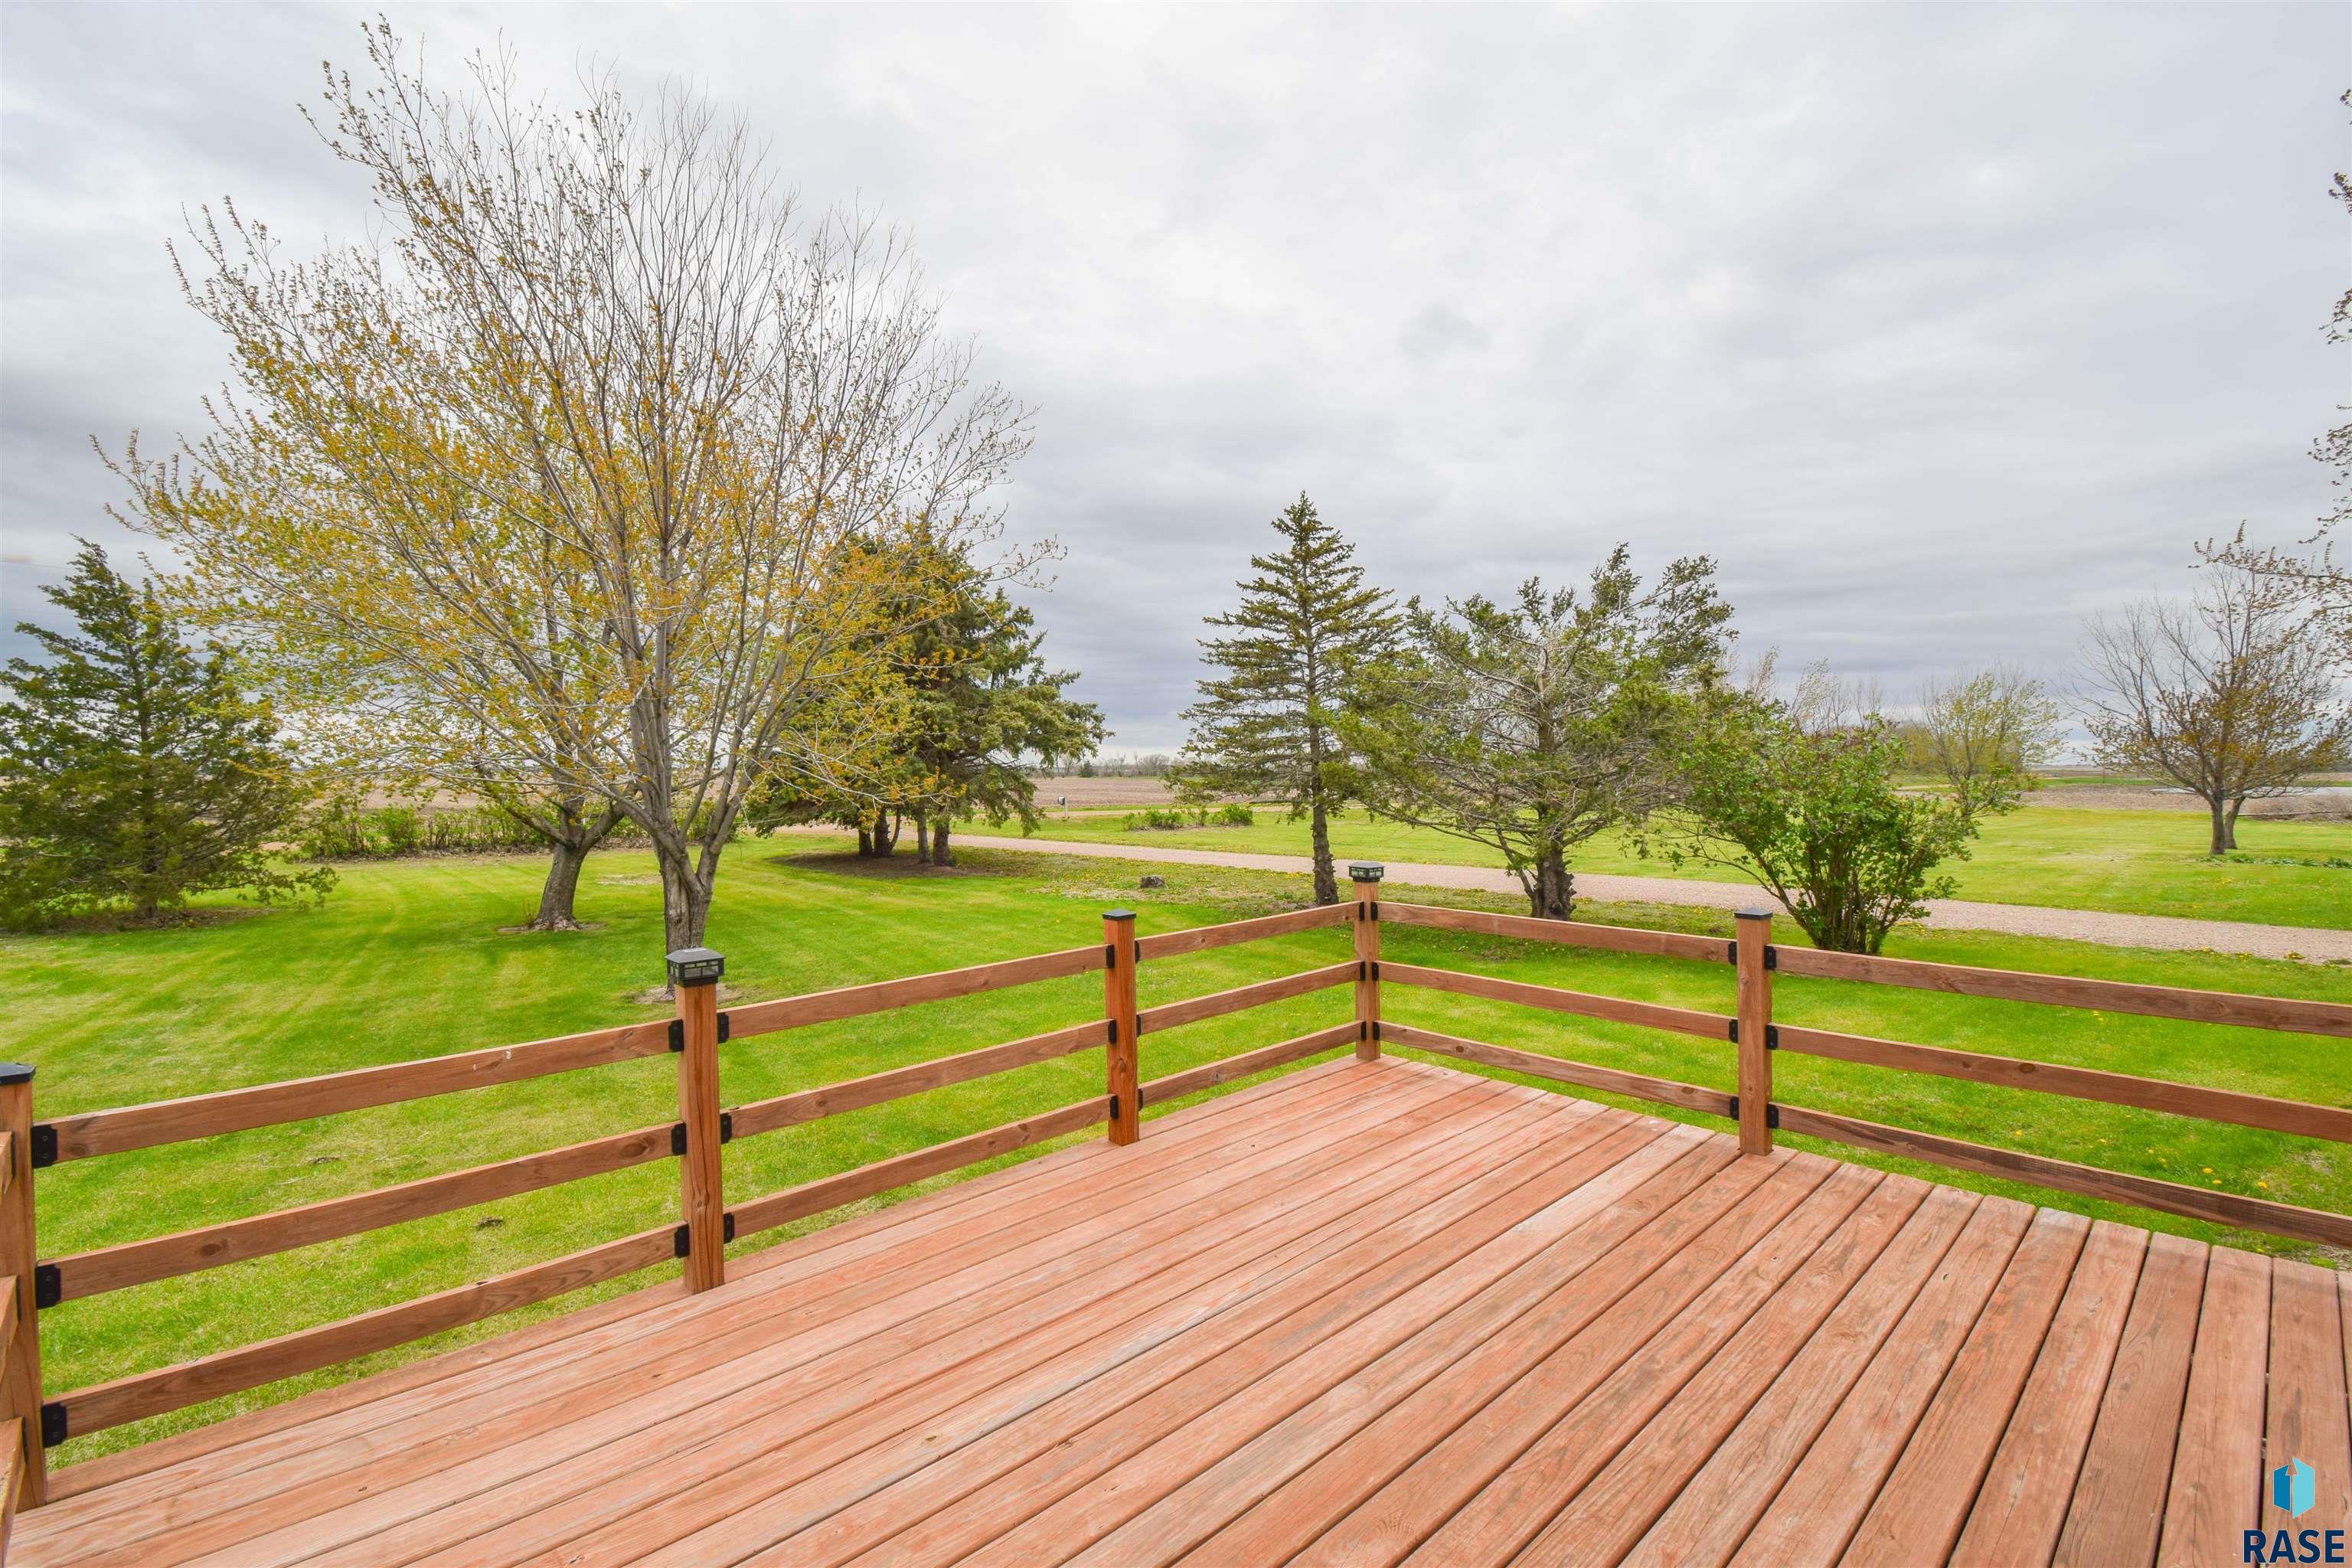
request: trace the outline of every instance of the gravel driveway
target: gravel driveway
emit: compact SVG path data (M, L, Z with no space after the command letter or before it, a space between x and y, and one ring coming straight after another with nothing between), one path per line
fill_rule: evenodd
M1928 924L1937 928L1978 930L2152 949L2203 951L2271 958L2352 963L2352 931L1949 900L1930 900ZM956 846L1161 863L1203 865L1297 874L1311 874L1311 862L1303 857L965 835L957 835ZM1577 873L1578 895L1607 901L1641 901L1732 910L1771 901L1762 890L1749 884ZM1457 865L1388 862L1387 877L1395 883L1519 894L1517 880L1505 870Z

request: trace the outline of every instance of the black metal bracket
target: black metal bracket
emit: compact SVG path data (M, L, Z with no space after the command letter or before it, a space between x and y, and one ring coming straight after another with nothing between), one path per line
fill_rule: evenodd
M1105 943L1105 968L1110 970L1115 970L1117 966L1118 955L1117 943Z
M1120 1119L1120 1098L1117 1093L1108 1095L1109 1106L1109 1120L1116 1124Z
M41 1442L45 1447L55 1447L66 1441L68 1435L68 1417L66 1406L60 1402L51 1401L42 1405L40 1414Z
M670 1130L670 1142L671 1154L681 1157L687 1152L688 1145L688 1123L682 1120L672 1123ZM719 1115L719 1141L722 1145L732 1141L733 1131L731 1110L722 1110Z
M53 1123L38 1122L30 1128L30 1163L33 1168L45 1168L56 1164L59 1159L58 1129Z
M37 1264L34 1270L36 1308L45 1310L58 1305L62 1299L62 1283L59 1267L54 1263Z
M1768 1051L1779 1049L1780 1045L1779 1026L1768 1023L1765 1031L1765 1045ZM1730 1043L1739 1043L1739 1021L1736 1016L1727 1020L1727 1038Z
M1378 1040L1381 1037L1380 1022L1376 1019L1368 1021L1360 1021L1360 1039Z
M1119 1041L1119 1035L1118 1020L1114 1018L1107 1019L1108 1034L1108 1040L1110 1045L1117 1045Z
M668 1049L676 1054L685 1050L685 1023L683 1019L673 1018L668 1025ZM727 1044L731 1035L730 1016L722 1010L716 1015L717 1043Z
M1359 981L1370 980L1377 981L1380 977L1380 965L1378 961L1359 961Z
M682 1259L690 1255L690 1226L682 1223L675 1228L673 1235L674 1256ZM724 1214L722 1221L722 1244L733 1242L736 1236L736 1219L732 1211Z
M1763 950L1764 966L1767 971L1776 971L1778 966L1778 951L1776 945L1767 944Z
M1769 1129L1777 1129L1780 1126L1780 1108L1776 1102L1768 1101L1766 1109L1766 1124ZM1729 1104L1727 1115L1736 1121L1739 1117L1740 1097L1734 1093L1728 1097Z

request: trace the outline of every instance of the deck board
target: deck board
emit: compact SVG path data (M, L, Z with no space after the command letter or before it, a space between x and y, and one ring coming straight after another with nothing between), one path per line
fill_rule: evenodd
M732 1261L727 1285L699 1297L655 1289L60 1474L57 1500L19 1519L9 1561L36 1568L673 1564L1260 1564L2112 1563L2237 1562L2241 1531L2286 1522L2266 1501L2265 1468L2300 1457L2318 1472L2320 1503L2294 1527L2342 1528L2352 1507L2352 1278L1786 1152L1743 1158L1728 1136L1394 1058L1313 1068L1151 1122L1133 1148L1082 1143Z

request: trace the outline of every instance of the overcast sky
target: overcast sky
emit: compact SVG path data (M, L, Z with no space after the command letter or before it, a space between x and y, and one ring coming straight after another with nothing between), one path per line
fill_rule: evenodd
M681 75L748 114L808 204L862 201L910 227L957 331L980 339L984 370L1039 408L1037 446L1008 493L1013 532L1066 546L1053 591L1034 595L1055 662L1079 668L1127 752L1173 746L1195 675L1200 617L1224 605L1273 513L1303 488L1383 584L1429 595L1505 591L1528 574L1579 578L1619 538L1649 567L1692 551L1716 555L1746 646L1879 679L1900 698L1925 675L2005 658L2063 676L2084 614L2129 595L2184 586L2192 542L2245 521L2267 541L2299 539L2327 504L2327 472L2305 454L2352 388L2321 327L2352 269L2352 225L2326 192L2347 153L2352 6L2320 5L1044 9L671 5L390 7L394 25L446 60L506 33L531 74L557 86L592 59L642 85ZM356 63L363 8L5 5L0 26L0 615L37 615L77 533L135 549L102 511L117 489L88 443L191 430L226 365L219 342L180 300L163 249L186 207L228 195L298 248L358 233L365 194L297 118L323 59Z

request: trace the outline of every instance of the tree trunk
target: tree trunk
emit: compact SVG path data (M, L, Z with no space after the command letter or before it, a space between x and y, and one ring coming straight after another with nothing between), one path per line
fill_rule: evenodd
M1310 811L1315 901L1319 905L1331 905L1339 901L1336 872L1330 847L1327 810L1321 795L1318 791L1312 800Z
M2239 847L2235 837L2235 826L2243 804L2243 797L2231 799L2229 805L2223 826L2228 848L2233 852Z
M576 931L582 929L575 914L575 899L582 868L590 852L588 845L559 840L552 845L551 858L537 914L523 929L530 931Z
M914 815L914 824L917 835L916 858L919 864L927 865L933 863L932 837L927 814L919 812Z
M1528 885L1532 914L1537 918L1567 921L1572 919L1574 896L1573 873L1567 868L1563 852L1554 848L1538 852L1532 882Z
M944 867L954 864L949 844L949 822L943 817L932 830L931 860L932 865Z
M709 855L703 871L698 874L682 848L675 857L656 847L664 895L666 952L703 946L718 858L715 853Z
M2218 856L2235 847L2233 828L2234 814L2224 800L2218 797L2209 800L2210 822L2210 854Z
M872 835L869 827L861 822L857 829L857 855L861 858L871 858L874 853Z

